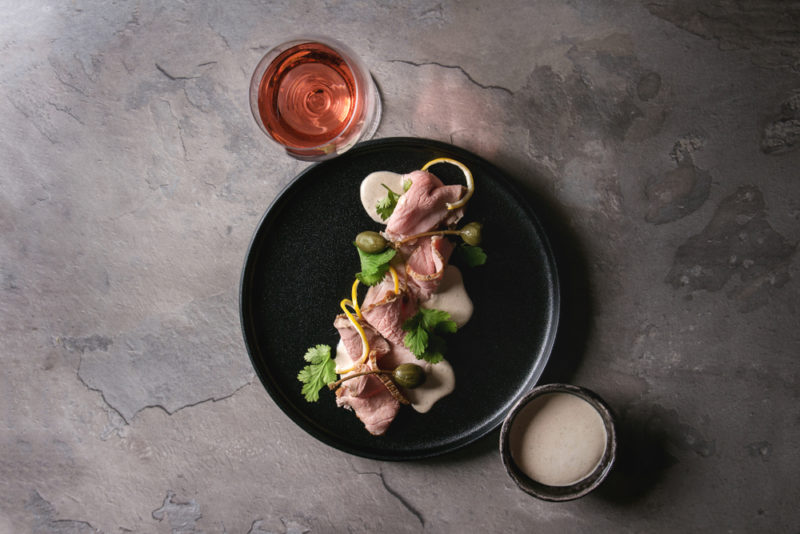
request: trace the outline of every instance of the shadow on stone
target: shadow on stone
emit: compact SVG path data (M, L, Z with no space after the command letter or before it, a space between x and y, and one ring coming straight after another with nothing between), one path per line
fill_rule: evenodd
M584 355L591 328L593 305L592 289L585 247L570 224L568 215L563 208L549 193L518 182L517 185L535 212L546 232L556 260L560 289L560 314L558 330L552 352L539 384L554 383L570 383Z
M594 496L619 505L627 505L635 503L647 495L664 477L669 468L677 462L676 458L669 453L670 445L676 438L671 435L667 425L659 424L661 417L655 417L647 411L638 411L617 419L618 446L616 463L602 485L594 492Z
M438 465L459 464L481 457L489 455L497 455L498 469L502 469L499 452L499 441L500 429L497 428L474 442L462 448L445 455L418 461L423 464L425 463Z

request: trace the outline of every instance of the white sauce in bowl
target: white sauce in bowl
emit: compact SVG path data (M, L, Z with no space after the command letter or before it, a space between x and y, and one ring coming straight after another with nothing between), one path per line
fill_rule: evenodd
M594 471L605 453L607 434L602 416L590 403L576 395L554 391L535 398L515 416L509 435L510 452L514 463L532 479L549 486L568 486L584 479Z

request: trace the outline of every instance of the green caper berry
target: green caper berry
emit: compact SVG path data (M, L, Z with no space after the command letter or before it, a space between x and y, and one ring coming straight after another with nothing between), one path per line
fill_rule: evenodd
M470 245L475 246L479 245L481 241L482 225L476 222L471 222L466 225L460 230L460 234L464 242Z
M392 373L392 377L397 384L402 387L412 389L417 387L424 383L426 376L424 369L420 366L412 363L405 363L396 367Z
M357 234L355 241L356 246L362 251L366 253L373 254L381 252L387 247L388 243L386 239L377 232L371 231L365 231Z

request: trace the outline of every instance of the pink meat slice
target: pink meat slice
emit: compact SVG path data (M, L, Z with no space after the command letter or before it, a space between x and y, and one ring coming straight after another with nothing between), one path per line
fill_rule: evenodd
M402 343L396 344L391 342L391 350L382 359L381 364L383 368L389 369L393 369L402 364L407 363L414 363L424 367L429 364L423 360L420 360L407 348Z
M374 435L382 435L387 429L399 410L400 404L376 375L366 375L346 381L335 391L337 406L352 409L368 431ZM359 360L362 353L362 343L360 334L345 315L341 314L335 318L334 325L339 332L348 354L353 361ZM391 344L377 332L372 325L359 321L364 331L370 348L370 354L374 354L376 361L381 360L380 367L384 367L383 360L394 350ZM343 376L373 369L373 363L369 360L363 364L357 365L353 371ZM395 355L390 359L396 359Z
M455 246L452 241L441 236L419 238L416 247L408 258L406 265L406 272L408 276L409 287L416 295L419 301L427 300L436 290L440 284L446 266Z
M382 282L368 290L361 308L365 319L371 325L384 337L391 343L402 343L405 333L402 329L402 324L416 313L418 308L415 295L407 291L401 291L400 295L394 294L394 284L390 276Z
M354 362L362 357L363 348L360 334L350 321L347 316L343 314L338 314L334 321L334 326L339 333L344 344L348 354ZM371 351L375 351L377 359L390 350L389 344L373 326L363 321L358 321L364 332Z
M395 241L403 237L429 231L443 224L448 225L455 224L463 214L463 209L447 210L447 204L456 202L465 193L465 187L458 185L452 185L446 186L434 175L426 171L414 171L403 177L411 180L412 184L407 192L401 196L392 214L388 219L386 228L384 232L388 239Z
M400 404L381 383L380 388L371 394L357 394L352 390L342 386L336 392L336 401L338 406L352 409L364 425L367 431L374 435L382 435L387 430L400 408ZM392 369L403 363L416 363L426 368L429 364L419 360L406 348L402 344L398 345L390 343L391 349L388 353L382 356L380 366L384 369ZM359 380L357 378L347 382Z
M335 319L334 326L338 331L346 350L352 361L360 360L362 353L362 343L360 334L344 314L340 314ZM370 396L387 389L376 376L362 376L344 382L341 387L347 389L353 396ZM360 321L370 348L370 352L375 354L376 359L380 359L391 350L391 345L370 325ZM345 376L361 371L365 371L371 368L368 360L361 366L356 368Z
M368 397L358 396L353 396L344 388L339 388L336 392L338 406L346 406L354 410L357 417L362 421L367 431L374 435L380 435L384 434L399 411L400 404L384 386L382 391Z

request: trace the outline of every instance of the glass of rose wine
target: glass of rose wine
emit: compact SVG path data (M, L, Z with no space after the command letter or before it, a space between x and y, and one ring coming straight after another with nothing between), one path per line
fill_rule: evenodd
M344 44L325 37L293 38L271 49L258 64L250 82L250 107L256 122L267 135L283 147L288 154L300 160L319 161L334 157L346 151L359 141L368 139L373 136L380 121L381 105L379 93L369 72L354 53Z

